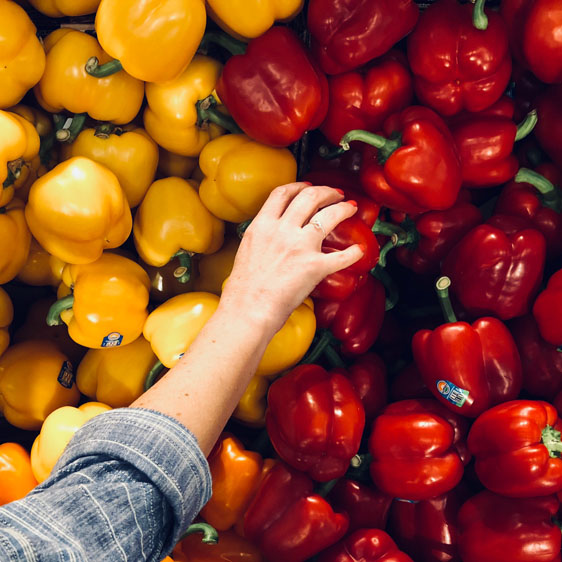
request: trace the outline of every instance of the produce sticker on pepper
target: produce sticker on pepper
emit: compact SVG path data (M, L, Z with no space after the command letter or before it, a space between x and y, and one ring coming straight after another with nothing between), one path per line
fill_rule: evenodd
M72 388L75 381L75 375L72 364L68 361L64 361L62 365L61 369L57 378L58 383L65 388Z
M116 347L120 346L123 340L123 336L118 332L113 332L104 337L102 342L101 347Z
M469 391L461 388L457 386L453 383L449 381L445 380L440 380L436 382L439 393L450 402L459 407L463 406L469 395Z

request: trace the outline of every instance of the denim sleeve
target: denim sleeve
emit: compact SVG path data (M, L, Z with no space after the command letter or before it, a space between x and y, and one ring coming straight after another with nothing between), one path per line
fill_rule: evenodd
M65 450L50 477L24 498L0 508L0 561L17 562L147 561L158 562L170 552L180 536L210 497L211 481L208 465L195 437L179 422L163 414L146 409L126 408L109 411L93 418L78 431Z

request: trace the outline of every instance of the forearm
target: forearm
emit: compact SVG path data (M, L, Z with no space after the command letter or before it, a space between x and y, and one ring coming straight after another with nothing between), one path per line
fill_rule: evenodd
M182 358L161 380L130 406L152 409L171 416L187 427L197 438L200 446L205 454L209 453L237 404L256 369L268 343L274 334L274 329L250 309L234 302L221 303L217 311L208 322Z

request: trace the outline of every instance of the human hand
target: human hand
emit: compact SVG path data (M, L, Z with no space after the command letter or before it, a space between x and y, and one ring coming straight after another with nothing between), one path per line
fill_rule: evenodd
M363 251L359 245L353 245L342 251L325 254L321 250L323 240L339 223L353 215L358 210L352 203L342 201L343 196L338 190L325 186L312 186L304 181L277 187L271 194L246 231L237 253L232 272L224 288L220 305L251 316L264 330L271 330L272 335L281 328L293 310L302 303L320 281L328 275L353 264L362 257Z

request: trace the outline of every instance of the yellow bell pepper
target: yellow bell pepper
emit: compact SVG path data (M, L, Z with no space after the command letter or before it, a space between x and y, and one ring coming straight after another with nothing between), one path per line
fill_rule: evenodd
M212 96L217 100L215 87L222 70L222 64L208 56L196 55L188 66L179 77L170 82L162 84L146 84L147 105L143 117L146 130L159 145L174 153L190 157L196 157L210 140L224 134L224 128L217 124L204 120L198 102Z
M139 263L147 273L150 279L151 284L150 297L151 302L160 304L175 296L195 290L195 283L198 273L198 261L199 255L193 256L190 260L189 267L190 273L188 282L183 283L177 276L187 271L185 264L185 255L180 254L165 265L161 267L157 267L150 265L139 259Z
M314 314L312 299L308 298L298 307L292 313L282 328L275 335L268 345L256 371L256 375L267 376L278 374L293 366L304 357L312 342L316 328L316 318Z
M0 207L7 205L14 196L15 183L32 160L38 156L40 145L39 135L31 123L16 113L0 110L0 182L2 186L0 193Z
M305 0L207 0L207 10L210 17L224 30L231 35L242 40L255 38L263 34L276 22L287 22L294 18L302 9Z
M12 280L26 263L31 241L31 234L27 225L24 213L24 203L15 197L6 207L0 207L0 284L6 283Z
M50 341L67 357L73 365L78 365L88 349L79 345L70 338L66 325L56 326L48 326L45 320L50 308L55 302L55 297L47 297L41 299L35 300L29 308L23 324L15 332L13 338L14 343L37 339Z
M75 157L60 164L36 181L31 188L25 213L28 225L38 242L51 254L68 263L81 264L93 262L100 257L104 249L117 247L124 243L131 231L132 219L128 202L115 174L102 165L84 157Z
M158 163L158 148L156 144L143 129L133 127L125 129L118 128L111 125L101 125L95 129L91 128L82 131L72 143L63 145L62 152L62 159L66 160L72 157L83 156L95 161L105 166L116 175L131 208L139 205L154 179Z
M198 159L194 157L183 156L169 151L159 146L158 176L159 178L170 177L180 177L186 179L190 178L198 163Z
M47 416L57 408L68 405L74 406L78 403L80 395L75 383L71 364L53 342L42 340L31 340L12 345L0 358L0 410L8 422L17 427L28 430L38 430Z
M244 135L233 134L219 137L208 143L200 154L199 165L205 177L200 186L199 193L204 205L216 216L226 221L240 222L253 218L257 213L273 189L277 186L296 181L297 165L291 152L285 148L274 148L255 141Z
M1 40L0 59L0 108L4 109L17 104L27 92L31 88L40 80L45 68L45 54L36 34L36 28L23 8L9 0L0 0L0 36ZM4 139L3 133L0 138Z
M50 34L45 41L45 48L47 53L45 71L35 90L38 101L47 111L54 113L64 110L78 114L87 113L93 119L121 124L129 123L137 115L144 97L144 83L130 76L126 72L122 71L101 80L88 75L85 69L85 64L89 57L95 56L105 63L110 57L102 49L94 37L82 32L66 29L59 29Z
M80 16L95 13L101 0L29 0L30 4L37 10L46 15L55 18L69 16Z
M203 0L118 0L102 0L97 11L95 26L98 38L105 51L120 62L122 66L130 75L147 82L167 82L179 76L191 61L202 39L206 24L206 12Z
M16 277L20 282L33 286L49 286L58 287L60 283L63 269L66 264L61 260L50 254L45 250L41 246L34 238L32 238L29 253L26 262Z
M32 124L42 140L53 132L53 126L49 115L40 109L22 104L19 104L9 109L10 112L18 114Z
M235 256L239 246L240 242L239 238L233 236L225 241L224 245L216 252L212 254L200 256L198 267L199 274L195 281L194 290L213 293L220 296L223 284L230 274L234 263Z
M94 349L126 345L137 339L141 334L148 314L147 310L150 282L147 274L138 264L117 254L105 253L93 263L78 265L68 265L63 269L62 283L73 290L73 294L58 301L51 308L47 317L47 324L54 325L67 324L70 337L79 344Z
M170 299L155 309L148 317L144 326L143 335L150 342L154 352L162 363L169 368L175 365L180 358L187 350L205 324L218 308L219 298L213 294L201 292L193 292L179 295Z
M142 260L151 265L160 267L165 265L179 252L187 258L187 252L200 253L216 250L222 245L224 237L224 223L212 215L202 203L197 192L195 182L176 177L158 180L151 185L136 213L133 228L134 240L137 251ZM190 268L189 259L176 275L181 282L189 280Z
M76 381L78 387L82 394L109 405L114 408L127 407L142 394L146 377L157 359L148 341L142 336L131 343L123 347L104 349L92 349L87 352L78 367Z
M251 380L232 415L233 418L243 423L252 427L265 427L265 415L267 407L266 397L271 382L267 377L255 375Z
M8 347L10 342L9 327L13 320L14 311L11 299L7 292L0 286L0 357Z
M66 406L60 407L49 414L43 423L41 429L32 446L30 455L32 472L39 483L47 479L65 448L79 428L92 418L104 412L111 410L111 406L98 402L87 402L78 407Z
M20 444L13 442L0 443L0 506L20 499L27 495L38 483L32 473L30 457L29 453Z

